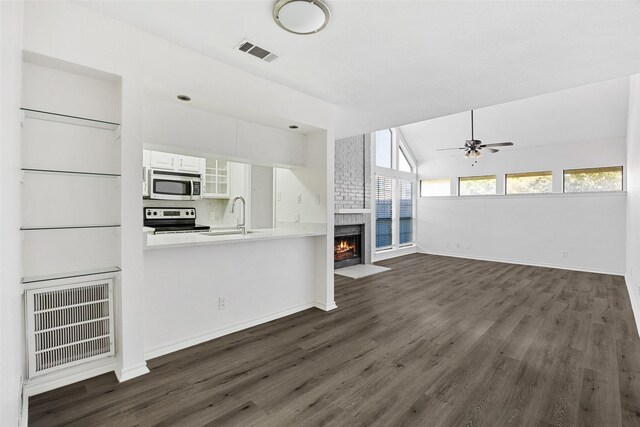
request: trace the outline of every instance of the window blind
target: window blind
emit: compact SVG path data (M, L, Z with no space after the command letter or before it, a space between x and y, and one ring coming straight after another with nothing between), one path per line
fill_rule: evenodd
M388 247L392 245L392 200L394 179L388 177L376 176L375 200L376 204L376 249Z
M403 244L412 243L414 240L413 230L414 224L414 208L415 186L415 182L399 179L399 244Z

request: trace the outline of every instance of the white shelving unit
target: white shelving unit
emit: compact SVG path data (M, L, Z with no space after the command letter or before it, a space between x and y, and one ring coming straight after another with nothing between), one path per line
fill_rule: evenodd
M120 181L119 164L113 161L119 152L119 124L111 122L29 109L23 109L23 162L22 233L23 283L43 282L45 277L49 280L85 276L89 272L119 271L120 207ZM100 153L113 152L103 157L96 158L94 140ZM104 159L111 160L111 164L104 164Z
M109 76L98 78L96 72L68 66L25 62L23 68L22 149L22 222L21 229L22 287L25 292L27 325L33 325L41 314L33 305L37 298L52 298L56 305L66 297L73 307L81 295L92 303L99 293L109 301L96 300L95 304L107 304L97 324L90 309L70 316L62 304L55 325L56 336L30 327L25 331L28 344L29 382L46 382L49 371L80 369L79 364L113 356L115 351L112 285L118 280L121 262L121 204L120 84ZM61 341L50 349L38 344L44 336ZM70 337L82 337L74 342Z
M211 159L207 159L204 174L204 187L203 198L209 198L228 199L230 194L229 189L229 162L223 160Z

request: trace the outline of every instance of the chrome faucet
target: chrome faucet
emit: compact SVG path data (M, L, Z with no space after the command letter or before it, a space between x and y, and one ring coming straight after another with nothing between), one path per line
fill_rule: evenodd
M246 218L246 214L245 210L246 208L246 204L245 199L241 196L239 196L234 198L232 202L232 206L230 212L234 213L235 206L237 201L240 200L242 201L242 221L241 223L238 219L237 223L237 227L242 230L242 234L246 236L246 223L245 225Z

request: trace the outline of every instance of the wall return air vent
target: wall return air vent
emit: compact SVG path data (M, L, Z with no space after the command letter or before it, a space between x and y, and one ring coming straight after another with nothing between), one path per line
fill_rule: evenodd
M277 59L279 56L263 48L258 46L251 42L245 39L238 45L236 47L237 50L247 53L258 58L262 60L270 63Z
M29 378L67 367L114 355L113 282L113 278L104 280L87 282L30 290L26 290L27 336Z

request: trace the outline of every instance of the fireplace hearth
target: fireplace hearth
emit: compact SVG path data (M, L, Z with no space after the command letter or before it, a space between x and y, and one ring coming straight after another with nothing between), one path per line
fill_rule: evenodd
M363 225L347 225L343 226L336 226L334 233L334 268L336 269L364 263L364 259L362 255L363 247Z

